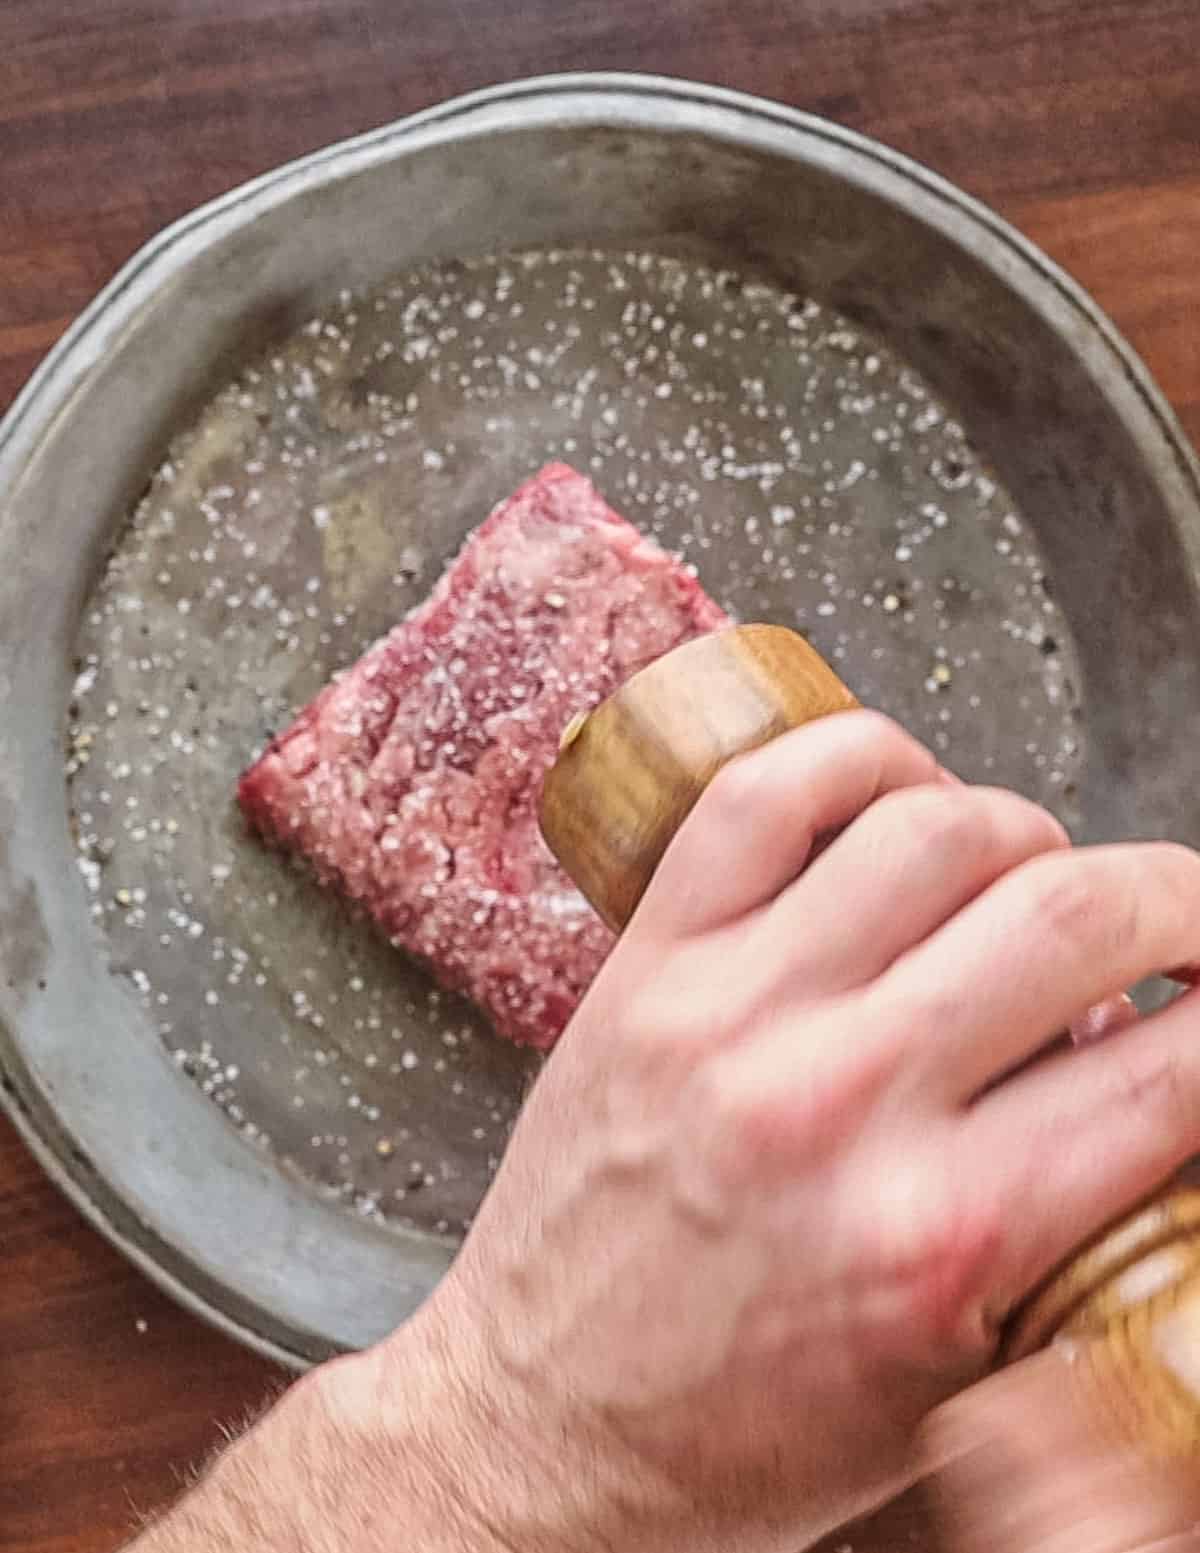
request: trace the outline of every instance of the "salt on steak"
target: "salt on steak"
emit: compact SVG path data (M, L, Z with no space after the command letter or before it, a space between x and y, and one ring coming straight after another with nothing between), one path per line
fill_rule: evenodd
M428 599L314 700L241 777L238 798L249 821L263 837L308 859L322 878L362 905L398 947L425 960L441 983L465 993L487 1012L499 1033L541 1049L554 1044L610 949L613 937L557 865L537 829L537 800L564 726L576 712L593 707L634 672L686 639L728 622L688 570L612 511L585 478L564 465L552 463L496 508L466 543Z

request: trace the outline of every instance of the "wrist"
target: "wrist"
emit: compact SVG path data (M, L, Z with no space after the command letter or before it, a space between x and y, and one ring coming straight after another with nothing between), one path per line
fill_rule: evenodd
M477 1505L474 1474L481 1463L451 1369L415 1332L398 1336L376 1350L328 1362L295 1383L258 1423L215 1458L183 1500L138 1539L131 1553L307 1553L375 1553L395 1547L423 1553L512 1553L512 1546L493 1534Z
M312 1443L308 1455L322 1454L333 1440L344 1463L339 1473L356 1499L369 1495L371 1524L392 1529L398 1544L417 1553L460 1553L466 1547L484 1553L510 1553L518 1543L510 1537L520 1480L502 1468L503 1438L487 1438L485 1411L472 1391L463 1356L449 1348L436 1318L424 1312L375 1349L330 1363L301 1382L296 1394ZM348 1553L361 1553L358 1540L347 1543ZM370 1538L362 1544L362 1553L377 1546ZM501 1493L492 1485L499 1478Z
M614 1547L637 1546L640 1553L668 1553L690 1544L688 1500L590 1419L579 1416L544 1364L514 1365L486 1338L487 1322L457 1315L453 1298L436 1297L417 1317L375 1349L328 1363L297 1382L254 1428L218 1457L189 1495L136 1544L136 1553L239 1553L251 1546L265 1553L375 1553L394 1546L426 1553L599 1553Z
M325 1377L340 1415L353 1414L379 1453L378 1460L405 1503L421 1502L431 1541L409 1543L417 1551L470 1548L492 1553L596 1553L629 1544L656 1553L660 1545L649 1529L661 1519L662 1495L638 1462L592 1420L580 1417L539 1364L533 1376L514 1367L487 1334L487 1321L458 1310L456 1294L446 1289L413 1321L371 1352L347 1361ZM662 1548L679 1547L673 1535Z

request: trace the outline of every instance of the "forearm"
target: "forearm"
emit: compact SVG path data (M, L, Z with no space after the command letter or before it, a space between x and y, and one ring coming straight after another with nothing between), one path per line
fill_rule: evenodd
M401 1553L595 1553L635 1541L646 1506L645 1485L628 1463L592 1447L585 1431L555 1429L549 1402L536 1420L522 1384L499 1377L439 1331L438 1322L426 1322L399 1334L375 1352L328 1365L297 1383L256 1425L221 1454L173 1509L138 1538L127 1553ZM688 1546L686 1536L654 1547Z
M325 1544L312 1538L317 1526L303 1503L310 1497L311 1471L297 1448L297 1435L308 1432L299 1427L298 1413L311 1404L296 1390L277 1404L257 1425L214 1458L181 1500L137 1539L129 1553L193 1553L202 1548L217 1553L233 1553L234 1549L316 1548Z
M504 1548L478 1520L456 1477L470 1474L471 1462L464 1455L448 1474L440 1458L445 1442L463 1435L463 1422L451 1398L435 1399L428 1375L415 1375L413 1387L385 1400L380 1395L378 1359L373 1355L330 1364L294 1385L253 1427L212 1461L192 1489L135 1541L129 1553L343 1553L369 1553L392 1548L410 1553L457 1553L467 1547L487 1553ZM442 1414L435 1429L431 1412L440 1405Z

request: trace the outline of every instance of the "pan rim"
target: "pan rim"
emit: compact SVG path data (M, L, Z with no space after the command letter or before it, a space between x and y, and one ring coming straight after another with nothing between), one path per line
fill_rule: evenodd
M1028 304L1039 307L1059 331L1072 326L1072 345L1111 400L1162 493L1194 565L1200 562L1200 525L1183 521L1200 511L1200 464L1173 411L1131 345L1088 293L997 213L920 163L870 138L825 120L742 92L649 74L572 73L537 77L473 92L285 163L186 214L149 241L121 268L45 357L0 422L0 510L62 410L86 382L89 372L175 270L263 212L354 172L476 134L516 132L535 123L632 125L647 132L691 130L759 150L763 145L801 165L832 154L842 175L904 204L920 220L934 223L981 262L1019 279ZM63 1128L52 1124L53 1104L21 1064L7 1075L0 1063L0 1102L48 1174L84 1216L172 1298L241 1342L290 1368L302 1368L319 1356L322 1344L263 1309L250 1310L232 1290L222 1303L166 1229L142 1223L95 1166L72 1157Z

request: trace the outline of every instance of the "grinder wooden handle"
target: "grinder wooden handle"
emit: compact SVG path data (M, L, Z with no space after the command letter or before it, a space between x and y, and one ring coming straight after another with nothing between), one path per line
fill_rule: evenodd
M600 916L616 931L624 929L670 841L712 777L727 762L804 723L859 704L821 657L794 631L767 625L731 627L691 640L637 673L592 713L576 718L564 733L558 759L546 779L539 813L543 833L552 851Z
M542 830L551 849L602 918L618 933L626 926L674 834L714 775L725 763L806 722L857 706L855 698L804 639L782 627L754 625L726 629L688 642L639 672L596 710L575 719L564 734L558 759L546 779L541 807ZM1128 1435L1170 1452L1200 1450L1200 1192L1168 1191L1117 1224L1064 1265L1016 1314L1001 1361L1033 1352L1063 1334L1105 1338L1088 1351L1104 1358L1103 1384L1096 1391L1108 1398L1116 1425Z

